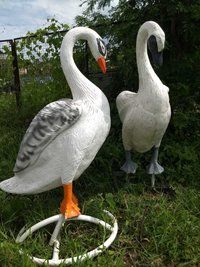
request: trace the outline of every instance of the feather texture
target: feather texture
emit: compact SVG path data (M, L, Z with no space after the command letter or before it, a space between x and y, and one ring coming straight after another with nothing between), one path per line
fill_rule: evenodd
M20 147L15 166L14 167L14 172L16 173L21 171L35 162L41 153L62 131L66 130L72 126L78 120L81 115L81 105L80 101L74 101L70 99L63 99L51 103L46 106L35 116L26 132L22 141Z

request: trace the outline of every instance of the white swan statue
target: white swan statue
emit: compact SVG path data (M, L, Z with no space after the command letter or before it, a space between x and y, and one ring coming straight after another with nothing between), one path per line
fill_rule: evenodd
M62 99L51 103L44 107L36 116L31 123L22 141L14 169L14 176L0 183L0 189L10 193L19 194L35 194L49 190L63 185L64 189L64 198L59 209L66 218L76 217L80 214L80 210L78 206L77 200L72 190L72 182L77 179L91 163L108 135L110 127L110 109L108 101L106 97L101 90L85 77L78 69L73 59L73 48L76 41L80 39L87 40L93 56L105 74L106 70L106 64L105 60L107 53L106 48L102 39L95 31L86 27L76 27L67 32L62 42L60 53L61 63L68 84L72 91L73 99Z
M139 89L137 93L129 91L124 91L119 94L116 100L116 103L119 115L123 125L122 128L122 136L126 159L125 164L120 168L127 173L135 173L137 166L131 159L131 151L135 151L141 153L143 153L153 149L153 153L150 163L147 167L147 173L152 175L151 177L152 188L155 184L155 175L162 173L164 169L158 162L158 150L163 136L169 123L171 115L171 111L168 92L169 92L169 88L163 84L154 71L150 63L147 51L147 43L152 56L152 58L155 63L162 63L162 50L164 49L165 35L163 31L159 25L152 21L146 21L140 28L138 32L136 44L136 54L139 79Z

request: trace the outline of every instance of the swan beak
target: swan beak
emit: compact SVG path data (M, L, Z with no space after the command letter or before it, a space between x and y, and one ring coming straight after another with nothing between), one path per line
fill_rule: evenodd
M161 52L155 52L157 53L152 53L152 56L153 62L155 65L162 66L163 62L163 53Z
M99 57L97 63L98 61L98 64L104 74L106 73L106 62L104 57Z

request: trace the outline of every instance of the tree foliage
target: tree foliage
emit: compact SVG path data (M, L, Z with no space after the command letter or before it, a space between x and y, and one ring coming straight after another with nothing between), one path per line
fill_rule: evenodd
M17 52L17 56L19 68L21 75L21 82L26 81L30 81L42 83L52 81L52 86L59 87L65 87L66 81L63 72L61 68L60 59L60 51L61 43L65 34L69 29L69 25L58 22L55 18L48 18L46 24L46 26L38 29L34 32L28 32L25 37L15 39L15 41ZM3 46L2 50L6 57L2 64L0 59L0 87L1 83L5 88L5 84L11 84L13 79L12 67L12 63L13 59L11 50L9 44ZM85 53L85 42L79 42L75 44L74 51L74 57L77 64L79 68L83 71L85 70L84 51ZM5 69L10 75L5 76ZM22 75L25 71L26 75Z
M67 24L60 23L54 18L50 18L52 19L47 19L47 25L44 27L39 29L35 32L28 32L25 38L23 38L16 42L17 44L18 60L20 68L27 68L30 76L35 76L35 78L43 76L46 77L57 78L61 79L62 72L60 66L59 52L64 33L70 28Z

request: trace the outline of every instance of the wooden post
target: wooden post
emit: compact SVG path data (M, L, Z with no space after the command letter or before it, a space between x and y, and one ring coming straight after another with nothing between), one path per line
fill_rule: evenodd
M20 79L19 74L18 61L17 56L16 45L15 40L10 40L11 50L12 50L13 62L13 69L14 81L14 85L16 92L16 100L17 108L19 109L21 104L20 101Z

